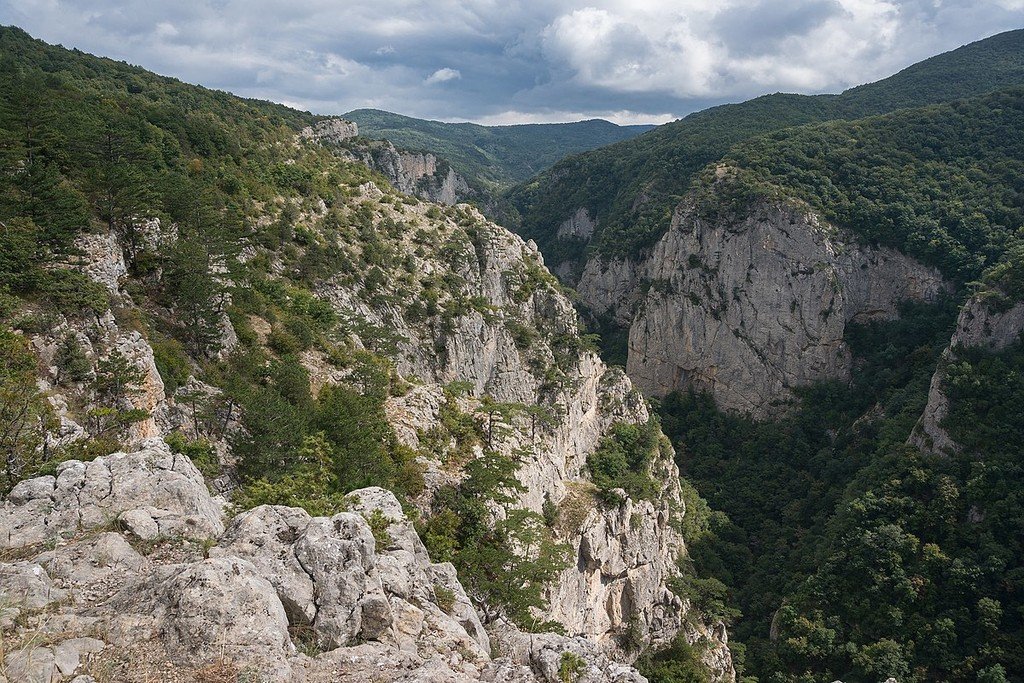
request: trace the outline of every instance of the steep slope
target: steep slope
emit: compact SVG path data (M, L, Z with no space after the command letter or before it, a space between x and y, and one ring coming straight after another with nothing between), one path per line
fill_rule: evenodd
M471 188L465 179L456 173L449 163L429 153L399 150L388 140L370 140L359 137L358 124L344 119L328 118L303 129L301 136L329 147L351 160L358 161L387 178L393 187L401 192L434 202L449 205L472 199L486 199L485 193L479 188Z
M474 183L502 188L524 180L546 169L564 157L631 138L653 127L645 125L620 126L600 119L562 124L525 124L501 126L485 126L469 123L447 123L417 119L379 110L363 109L346 113L344 117L357 123L363 135L372 139L386 139L401 148L432 153L449 161L459 173Z
M1024 92L1016 89L962 101L849 122L835 122L794 128L741 144L699 177L691 194L677 207L670 231L643 255L633 258L592 258L577 285L582 299L595 314L629 329L627 370L645 391L659 394L688 387L711 390L724 408L765 416L775 403L792 397L792 389L818 380L848 378L851 367L843 338L849 322L896 315L901 299L931 300L977 277L1000 256L1024 217L1024 205L1015 180L1024 169L1024 153L1014 132L1023 124Z
M123 593L97 593L104 631L76 601L10 626L23 642L7 666L58 656L63 640L33 649L35 626L98 636L129 672L141 637L156 636L156 660L194 666L237 665L258 650L270 658L264 671L279 680L303 680L299 668L359 678L382 657L396 664L386 675L433 677L403 651L443 654L464 678L479 679L488 665L487 638L505 655L498 678L551 681L565 670L597 680L641 680L628 665L644 650L671 644L679 665L724 682L735 678L723 628L670 589L685 555L684 528L703 512L686 504L670 447L625 375L602 364L535 247L487 220L470 206L442 207L397 192L382 177L309 139L313 118L195 88L103 60L44 45L11 28L1 30L7 69L0 80L6 146L0 196L0 353L3 525L10 558L45 562L34 545L67 531L76 561L104 563L81 529L124 530L134 541L157 544L193 536L220 546L201 559L202 543L163 559L139 560L115 534L104 539L140 569ZM266 543L263 515L288 521L276 541L292 544L304 572L285 574L255 547ZM223 519L194 468L241 512L223 537ZM336 596L338 570L367 590ZM96 587L92 576L68 579L72 589ZM327 537L301 551L302 539L314 532ZM361 508L369 489L381 505ZM237 619L248 611L263 616L254 623ZM423 593L423 576L441 586ZM420 527L413 532L397 501ZM358 638L377 644L348 650ZM442 614L458 607L458 624ZM18 566L43 581L37 568Z
M584 250L589 243L604 259L631 257L652 246L668 228L674 207L701 168L723 156L732 145L752 137L794 126L833 119L851 119L984 93L1024 83L1024 31L1012 31L989 38L921 62L887 79L849 90L839 95L806 96L783 94L766 95L743 103L712 108L658 128L635 139L566 159L542 174L510 192L510 198L523 216L519 233L537 241L554 269L567 274L570 284L575 283L585 264ZM584 209L594 224L592 234L582 238L565 235L560 226Z

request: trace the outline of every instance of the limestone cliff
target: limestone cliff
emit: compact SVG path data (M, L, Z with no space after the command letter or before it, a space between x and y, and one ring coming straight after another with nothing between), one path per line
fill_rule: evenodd
M325 283L319 293L339 310L377 330L387 330L397 348L395 363L402 376L416 378L419 386L392 401L389 409L398 434L413 449L420 447L419 437L438 423L446 384L460 381L472 387L461 408L471 413L480 409L481 399L546 408L556 420L542 421L524 415L510 422L508 432L493 445L503 452L525 454L518 475L525 487L519 504L540 513L546 500L559 507L574 521L561 529L561 539L570 544L578 560L551 589L549 618L562 622L570 634L583 636L620 657L628 657L620 641L632 624L648 644L669 641L681 626L687 607L666 588L684 545L673 524L683 512L675 463L667 441L652 469L661 488L655 501L627 501L622 508L607 511L597 504L587 468L587 458L617 422L641 424L650 419L644 402L623 372L607 368L582 340L576 313L544 267L536 246L489 222L474 209L462 205L440 220L433 220L429 238L411 233L395 243L412 272L455 274L458 282L437 298L438 315L424 318L417 302L432 298L419 282L402 286L396 281L384 282L373 295L396 303L377 306L339 280ZM411 223L433 211L429 205L383 205L382 218ZM713 643L709 656L726 662L719 677L732 676L722 639L704 626L692 627L691 637ZM442 452L428 459L428 487L459 476L446 467ZM380 190L367 185L363 196L376 197Z
M932 301L946 288L940 274L891 249L866 246L822 220L805 206L768 200L756 201L739 214L704 215L692 198L677 207L669 231L641 261L589 261L578 287L582 301L599 314L607 314L629 328L628 374L639 389L652 396L687 388L710 391L723 408L763 419L792 397L792 389L822 379L847 379L851 370L851 358L843 339L848 323L895 317L903 299Z
M389 140L371 140L359 138L357 124L339 119L328 119L302 131L300 137L332 148L345 157L363 164L385 176L398 191L440 204L451 205L474 198L478 195L447 161L440 159L431 153L397 149Z
M147 545L170 536L214 539L230 527L208 559L172 551L168 562L150 562L110 534L102 539L117 551L116 564L134 568L121 594L91 575L69 586L102 593L102 633L73 606L61 630L116 644L109 657L134 657L137 633L160 640L156 660L181 661L189 649L239 662L258 649L270 658L259 664L269 676L288 681L300 667L335 671L356 680L385 655L394 666L384 677L434 680L435 673L457 680L556 680L562 652L577 652L589 668L586 680L642 680L627 666L640 646L665 644L681 630L689 641L703 643L704 658L718 682L735 678L721 625L707 623L668 588L685 545L677 529L684 510L671 448L663 437L649 471L659 488L650 498L611 505L599 502L586 461L618 423L643 424L650 419L644 401L621 371L607 368L581 335L574 307L545 268L537 249L466 206L441 208L365 183L343 204L330 209L337 221L358 220L387 239L388 259L374 259L360 240L338 241L351 267L323 280L315 292L342 320L348 344L389 358L410 389L390 399L389 416L401 440L418 451L426 472L427 491L414 503L429 516L431 491L463 476L444 451L419 447L423 434L438 427L451 383L468 386L458 409L486 421L488 400L537 410L515 412L491 446L521 459L519 506L541 513L548 504L558 508L557 538L570 546L576 560L548 589L549 609L542 617L563 623L568 636L528 636L499 621L484 635L468 599L454 606L457 626L422 605L430 596L404 594L398 584L420 586L429 579L458 595L465 595L450 569L431 567L419 540L404 521L401 558L391 561L419 574L385 579L359 519L311 519L299 511L249 512L231 524L207 495L180 478L201 482L184 456L170 454L158 439L174 431L199 436L194 395L215 406L218 390L193 377L174 393L164 384L145 330L133 329L132 299L123 288L124 270L116 237L97 239L79 268L109 289L117 311L81 321L63 321L31 338L41 362L41 376L61 423L54 447L87 438L97 397L86 381L116 352L141 376L138 389L117 399L119 407L146 414L121 436L129 453L59 465L56 476L23 483L5 499L0 534L19 557L42 563L34 545L58 534L73 537L68 557L91 559L102 551L77 532L93 528L122 530ZM346 556L361 555L357 595L318 595L315 556L304 560L297 544L314 529ZM217 407L214 446L226 479L210 482L218 491L232 489L230 435L238 426L238 415ZM351 381L313 348L302 355L314 387ZM73 335L86 360L83 379L65 378L55 359L66 337ZM281 554L250 538L268 524L297 559L282 579ZM296 632L303 629L332 656L315 665L295 656ZM404 653L423 650L427 632L446 669L424 672ZM312 225L329 211L323 202L302 208L299 219ZM344 653L336 649L355 637L385 644ZM488 636L504 647L502 661L489 665ZM267 321L252 319L253 334L266 341ZM261 614L259 623L238 623L238 612ZM51 662L56 649L26 654ZM223 346L238 342L228 323ZM200 377L199 365L186 369Z
M356 123L342 119L332 118L319 121L315 125L304 128L300 134L301 138L324 144L339 144L345 141L358 136L358 127Z
M226 520L221 502L211 497L200 474L187 457L173 454L161 440L144 441L138 451L60 464L55 475L21 481L0 504L0 625L6 633L0 680L8 683L101 680L134 681L162 679L172 671L176 680L256 680L285 683L371 680L556 682L565 651L576 655L578 680L593 683L641 683L645 680L628 667L608 660L589 640L552 635L524 637L509 628L498 635L510 642L503 657L492 657L490 639L450 564L433 564L394 495L380 488L367 488L349 494L349 510L330 517L313 517L297 508L261 506Z
M949 400L943 389L945 370L949 363L956 361L959 350L967 348L982 348L990 352L997 352L1006 348L1019 340L1024 332L1024 302L1017 303L1004 310L991 308L984 295L975 295L963 306L958 317L955 330L931 381L927 404L907 443L929 452L943 453L956 451L959 447L942 426L949 410Z

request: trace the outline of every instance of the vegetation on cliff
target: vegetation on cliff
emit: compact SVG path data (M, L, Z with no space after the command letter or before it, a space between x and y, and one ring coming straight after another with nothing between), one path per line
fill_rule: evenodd
M821 385L808 389L797 412L779 421L755 423L720 413L709 397L676 394L660 406L666 432L676 440L681 469L714 509L707 534L690 546L695 578L720 580L727 588L716 595L733 613L733 644L745 659L745 674L763 681L874 681L893 676L902 681L1014 681L1024 673L1021 568L1024 558L1019 531L1024 515L1019 447L1024 408L1020 344L996 355L970 351L949 370L947 385L952 408L944 424L964 450L952 456L925 455L903 444L925 405L931 375L952 330L955 306L909 306L899 321L855 327L848 339L859 363L853 386Z
M602 119L561 124L531 124L486 126L470 123L449 123L418 119L378 110L360 109L345 114L344 118L356 122L361 136L389 140L398 147L429 152L450 162L459 173L474 184L503 189L516 182L521 182L542 171L566 156L607 145L636 136L653 127L645 125L618 126Z
M588 245L576 240L557 239L558 226L582 206L598 223L591 247L606 257L634 255L652 244L666 231L674 208L702 169L725 156L734 145L749 139L791 127L831 120L851 120L912 107L918 107L977 95L1024 84L1024 31L1011 31L929 59L881 81L855 88L838 95L807 96L776 94L701 111L627 141L565 159L547 171L512 190L509 196L522 215L521 234L536 240L549 259L582 258ZM924 149L925 160L941 159L941 152ZM907 143L921 144L912 138Z

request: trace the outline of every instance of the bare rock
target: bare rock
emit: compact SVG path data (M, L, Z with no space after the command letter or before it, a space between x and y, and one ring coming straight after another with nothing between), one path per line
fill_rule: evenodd
M848 378L853 363L843 335L849 322L896 318L899 302L909 299L931 301L947 288L939 273L891 249L862 246L803 207L761 201L740 217L710 220L702 216L694 204L684 203L676 210L670 230L655 246L640 272L650 288L640 299L630 326L627 372L639 388L650 396L690 388L710 391L722 408L763 418L793 398L792 389L818 380ZM581 291L601 291L596 285L581 286Z
M351 138L358 136L358 127L356 123L338 118L328 118L320 121L312 126L304 128L300 134L300 138L328 144L336 144Z
M7 676L12 682L21 683L51 683L57 674L57 670L52 647L29 647L10 654L6 656L4 661Z
M28 562L18 562L14 563L0 563L0 627L5 628L10 627L23 610L33 611L41 609L65 597L66 592L53 585L51 578L39 563Z
M165 566L153 573L143 586L130 588L113 598L110 604L118 618L114 628L120 640L132 642L147 632L159 637L171 655L181 661L195 662L222 656L244 665L254 664L279 680L289 672L286 658L292 651L287 617L273 586L260 575L250 562L236 558L211 558L194 564Z
M88 462L70 461L59 464L57 478L45 477L19 483L0 507L0 548L15 548L44 542L55 537L108 525L124 513L134 510L142 510L156 523L160 536L217 537L223 530L221 510L211 497L199 472L186 457L173 454L162 440L153 439L144 443L141 450L131 453L117 453Z
M122 584L131 577L138 575L146 569L147 562L125 539L120 533L106 532L46 552L36 557L35 561L45 568L51 577L65 585L76 586L87 586L102 581L113 579Z

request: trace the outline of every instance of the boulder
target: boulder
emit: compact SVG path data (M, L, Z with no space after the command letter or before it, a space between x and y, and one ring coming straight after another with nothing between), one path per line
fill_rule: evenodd
M133 453L117 453L88 462L66 461L58 465L56 477L43 477L19 483L0 507L0 548L15 548L46 542L60 536L72 536L78 532L111 525L120 518L140 533L152 537L155 524L157 537L181 536L199 538L217 537L223 532L222 511L207 490L202 476L187 457L172 453L161 439L149 439Z

